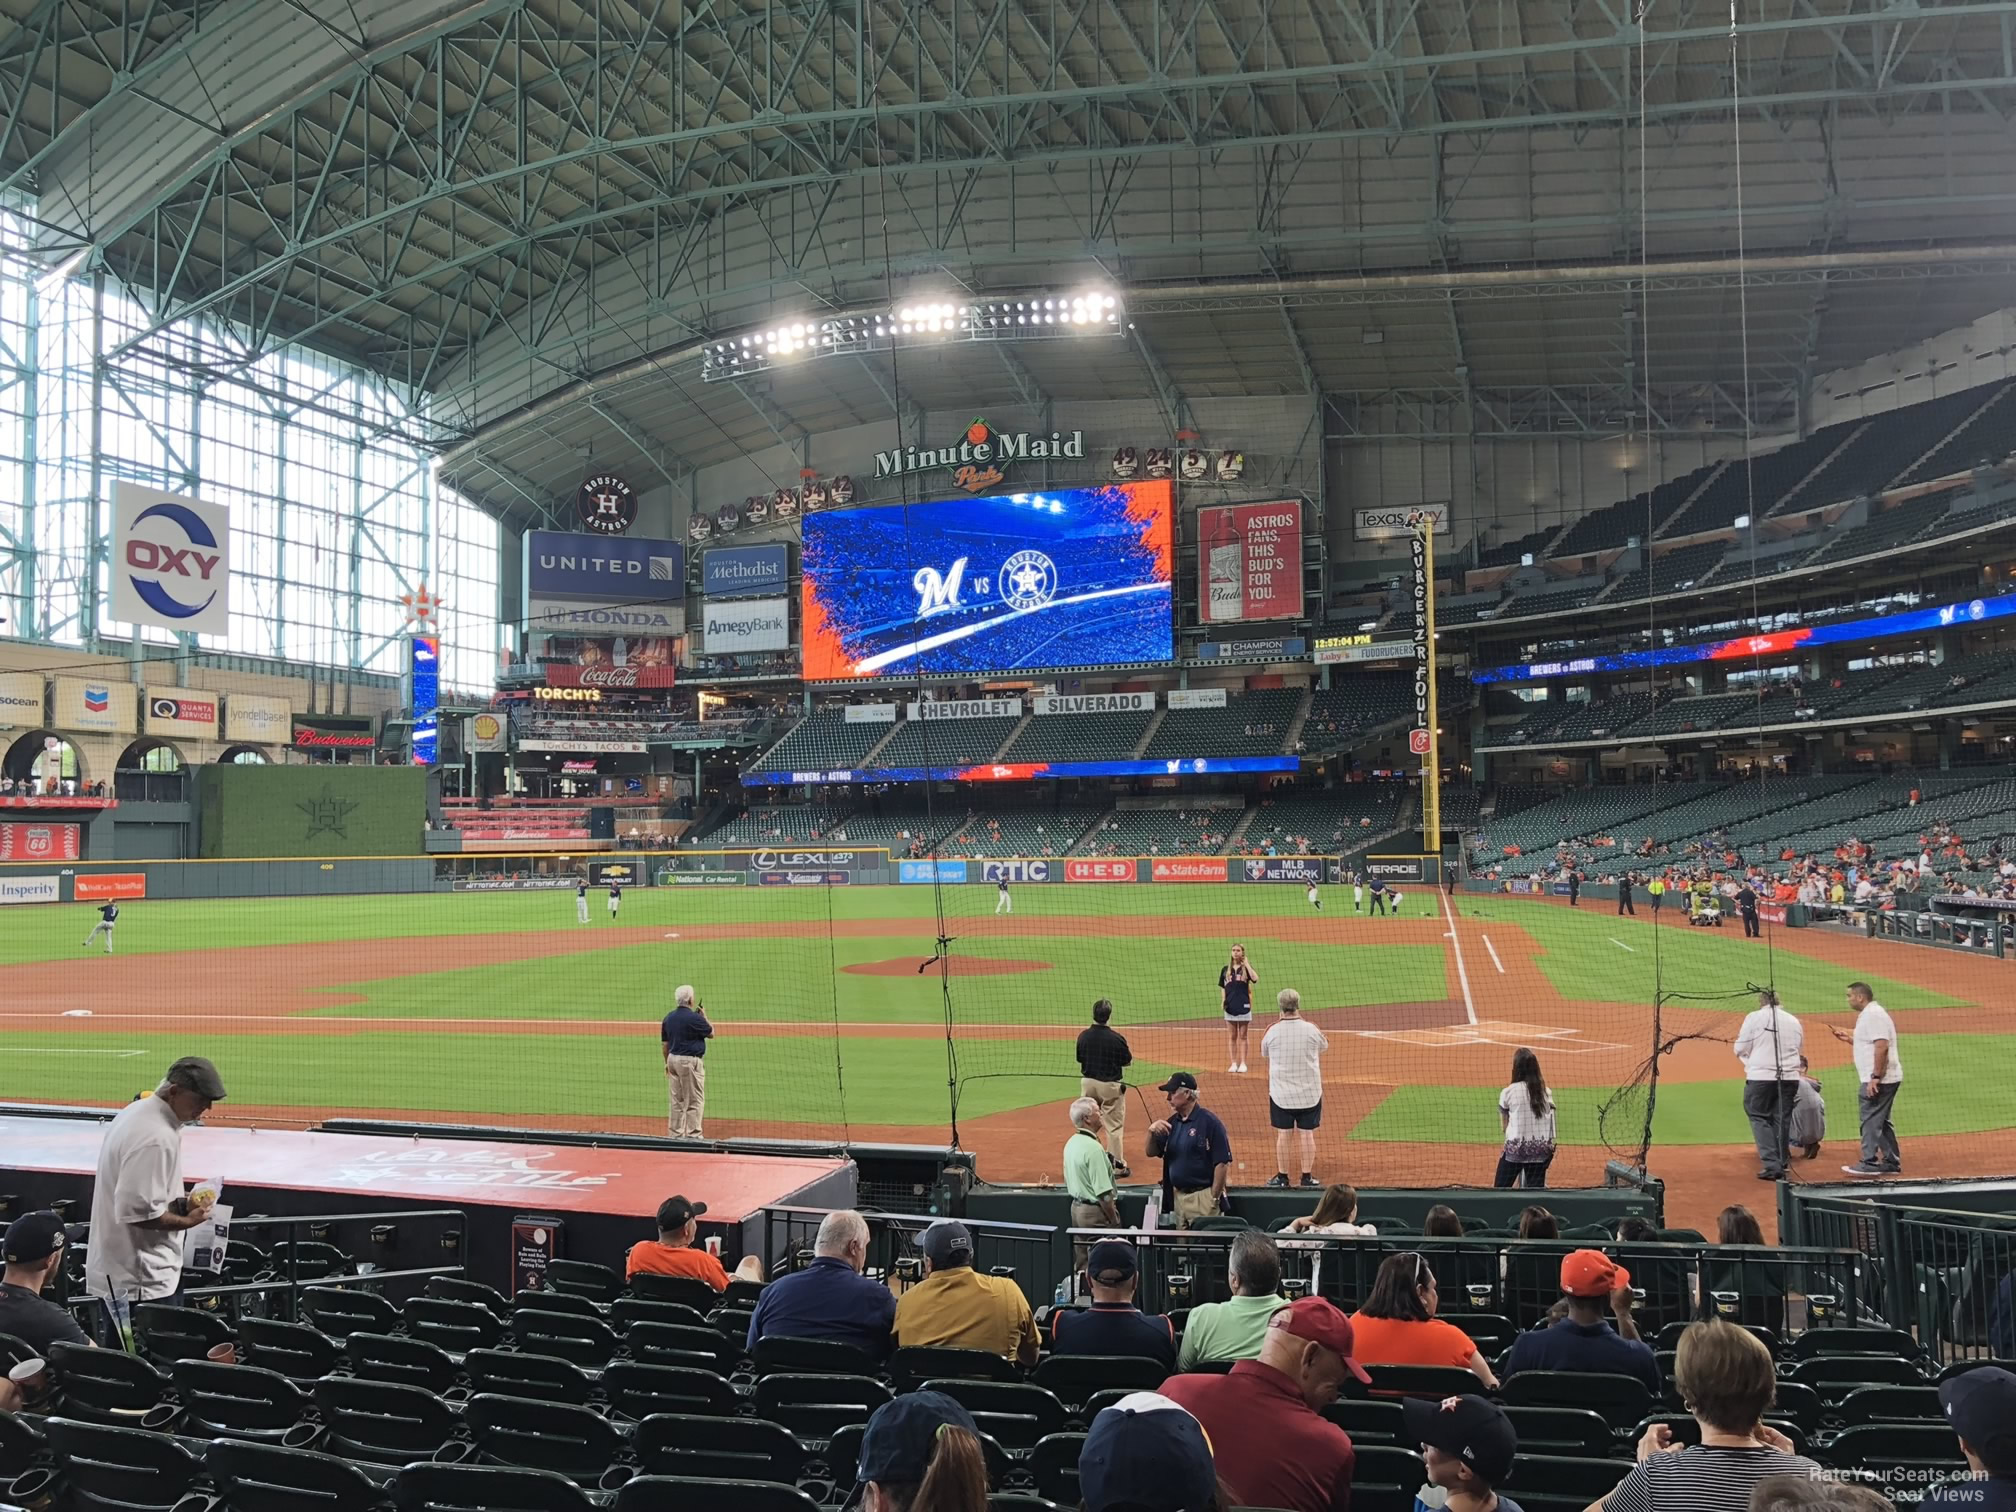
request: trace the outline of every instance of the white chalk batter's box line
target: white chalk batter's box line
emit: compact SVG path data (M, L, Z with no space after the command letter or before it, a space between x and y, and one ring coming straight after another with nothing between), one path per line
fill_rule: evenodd
M1530 1044L1537 1040L1548 1042L1550 1050L1563 1053L1619 1052L1628 1048L1622 1045L1581 1039L1578 1029L1540 1026L1506 1021L1487 1020L1474 1024L1459 1024L1443 1027L1396 1030L1356 1030L1350 1032L1362 1037L1389 1040L1421 1048L1451 1048L1484 1045L1517 1046Z

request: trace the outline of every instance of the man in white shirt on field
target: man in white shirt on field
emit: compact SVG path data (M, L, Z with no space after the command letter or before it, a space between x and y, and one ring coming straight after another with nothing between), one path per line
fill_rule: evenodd
M1733 1049L1745 1068L1744 1109L1751 1125L1760 1163L1758 1179L1776 1181L1784 1178L1789 1161L1789 1124L1800 1078L1800 1061L1803 1050L1803 1025L1780 1005L1776 993L1767 989L1760 994L1760 1007L1745 1017Z
M1847 1005L1858 1013L1852 1036L1833 1028L1835 1038L1851 1044L1858 1081L1861 1145L1861 1158L1857 1163L1842 1168L1848 1174L1859 1176L1895 1176L1901 1171L1901 1148L1890 1116L1902 1078L1895 1023L1866 982L1851 982L1846 989Z
M1289 1187L1290 1147L1299 1143L1300 1185L1313 1188L1320 1185L1313 1175L1316 1133L1321 1121L1323 1090L1319 1058L1328 1048L1326 1037L1316 1026L1300 1018L1300 995L1290 987L1276 995L1281 1019L1264 1035L1260 1054L1268 1062L1270 1123L1276 1131L1277 1171L1268 1183L1269 1187Z

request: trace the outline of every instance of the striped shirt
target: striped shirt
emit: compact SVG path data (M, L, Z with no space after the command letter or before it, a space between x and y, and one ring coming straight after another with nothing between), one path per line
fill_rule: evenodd
M1762 1480L1783 1476L1803 1480L1821 1479L1822 1469L1814 1460L1761 1446L1742 1448L1696 1446L1673 1453L1654 1453L1638 1463L1603 1503L1606 1512L1748 1512L1754 1487Z

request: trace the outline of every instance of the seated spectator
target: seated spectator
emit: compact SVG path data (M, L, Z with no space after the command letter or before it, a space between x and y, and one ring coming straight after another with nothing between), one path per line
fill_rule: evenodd
M1197 1305L1187 1317L1176 1368L1187 1372L1200 1363L1252 1359L1258 1354L1266 1328L1274 1312L1289 1305L1280 1293L1281 1267L1279 1250L1272 1238L1250 1229L1235 1236L1230 1251L1228 1270L1232 1295L1229 1301Z
M1918 1503L1922 1512L1938 1512L1942 1509L1973 1508L1985 1512L2009 1512L2016 1507L2016 1374L1995 1366L1984 1366L1956 1375L1939 1386L1939 1399L1975 1479L1948 1483L1933 1489Z
M1542 1206L1528 1205L1522 1212L1517 1238L1524 1240L1558 1240L1560 1236L1558 1219Z
M1594 1512L1708 1512L1745 1508L1759 1481L1786 1476L1818 1481L1826 1474L1816 1461L1795 1454L1784 1435L1761 1421L1775 1397L1776 1371L1768 1348L1747 1330L1724 1321L1692 1323L1680 1337L1674 1373L1679 1394L1700 1426L1700 1443L1682 1448L1668 1425L1655 1423L1639 1440L1636 1466L1616 1488L1591 1506Z
M57 1342L84 1344L91 1342L66 1309L41 1297L42 1289L61 1267L68 1235L62 1218L53 1211L37 1211L22 1216L9 1225L0 1244L0 1253L4 1253L4 1274L0 1274L0 1334L18 1338L40 1356L46 1356L50 1344Z
M706 1204L692 1202L682 1196L669 1197L657 1212L658 1240L641 1241L630 1249L626 1262L626 1277L644 1273L697 1278L706 1282L717 1291L725 1292L729 1278L716 1255L695 1246L698 1218L708 1211ZM735 1277L758 1282L763 1279L760 1258L751 1254L738 1263Z
M1093 1301L1088 1309L1059 1308L1051 1317L1051 1351L1057 1355L1139 1356L1154 1359L1171 1373L1176 1369L1176 1348L1173 1328L1166 1316L1144 1314L1134 1301L1138 1275L1136 1246L1127 1240L1102 1240L1092 1246L1085 1266Z
M1468 1335L1453 1325L1435 1318L1439 1297L1435 1276L1425 1257L1412 1251L1388 1256L1381 1265L1366 1300L1351 1320L1357 1341L1359 1359L1365 1363L1446 1366L1468 1369L1489 1389L1496 1390L1498 1381Z
M1506 1411L1481 1396L1466 1394L1437 1401L1409 1398L1401 1402L1407 1438L1421 1444L1429 1486L1443 1492L1442 1512L1523 1512L1516 1502L1495 1493L1494 1486L1509 1475L1517 1449L1517 1435ZM1416 1502L1417 1510L1426 1505L1425 1498Z
M1186 1409L1159 1392L1131 1392L1094 1416L1078 1459L1078 1482L1083 1512L1229 1512L1235 1498L1218 1479L1211 1445L1200 1422Z
M1031 1366L1037 1360L1040 1342L1028 1302L1013 1280L981 1275L973 1270L974 1244L970 1231L961 1223L944 1219L929 1226L918 1239L926 1276L898 1299L892 1330L897 1347L950 1347L978 1349Z
M1748 1512L1894 1512L1893 1504L1877 1491L1842 1480L1811 1482L1785 1476L1759 1482L1753 1490L1748 1505ZM1920 1506L1932 1503L1929 1496ZM1980 1505L1976 1503L1959 1503L1951 1505Z
M985 1455L974 1419L962 1404L938 1391L918 1391L896 1397L877 1408L866 1424L856 1476L860 1512L986 1512L988 1502Z
M1357 1222L1358 1197L1355 1188L1348 1184L1336 1183L1326 1189L1313 1214L1293 1219L1288 1226L1289 1232L1348 1237L1376 1237L1376 1226Z
M1524 1371L1543 1370L1627 1375L1643 1381L1655 1398L1663 1392L1663 1383L1653 1351L1643 1343L1633 1321L1629 1273L1598 1251L1584 1249L1563 1257L1561 1283L1567 1314L1549 1327L1521 1333L1514 1342L1508 1363L1508 1376Z
M862 1348L879 1361L888 1354L897 1300L887 1287L863 1276L869 1237L868 1225L858 1212L843 1210L827 1214L817 1231L812 1262L805 1269L775 1278L764 1290L748 1327L746 1343L751 1352L763 1337L791 1337L836 1340Z
M1659 1242L1660 1234L1658 1227L1642 1217L1621 1218L1616 1225L1616 1237L1621 1243L1650 1243Z
M1200 1374L1174 1377L1163 1385L1162 1393L1197 1417L1215 1451L1217 1472L1242 1506L1282 1509L1286 1512L1325 1512L1348 1508L1355 1453L1347 1433L1319 1415L1336 1400L1346 1376L1368 1379L1354 1358L1354 1332L1351 1322L1327 1299L1303 1298L1277 1312L1268 1323L1257 1358L1241 1360L1225 1375Z
M1424 1219L1422 1233L1424 1237L1438 1237L1461 1238L1466 1234L1460 1218L1453 1208L1443 1204L1437 1204L1429 1209Z

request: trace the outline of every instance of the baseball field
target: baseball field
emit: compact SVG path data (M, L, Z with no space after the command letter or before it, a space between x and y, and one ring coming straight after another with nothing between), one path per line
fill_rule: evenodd
M1078 1078L1071 1045L1094 997L1110 997L1135 1053L1128 1147L1138 1155L1167 1070L1191 1069L1233 1132L1239 1181L1263 1182L1274 1168L1260 1046L1278 987L1293 986L1328 1037L1322 1173L1363 1184L1488 1182L1499 1142L1496 1103L1515 1045L1534 1046L1559 1099L1563 1144L1555 1184L1595 1181L1619 1134L1597 1112L1653 1055L1655 994L1665 991L1652 1167L1661 1175L1745 1182L1753 1170L1730 1039L1764 981L1806 1022L1807 1047L1830 1108L1826 1180L1854 1156L1855 1086L1847 1049L1827 1029L1851 1024L1842 988L1861 977L1898 1016L1906 1087L1896 1109L1909 1175L1981 1174L2016 1167L2009 1087L2016 1084L2006 962L1814 930L1774 930L1766 941L1524 898L1460 898L1453 922L1426 888L1409 896L1399 918L1353 914L1349 888L1326 888L1320 914L1296 886L1023 885L1003 917L990 887L660 888L630 890L613 921L599 891L582 925L572 891L129 903L111 957L79 946L96 915L88 907L8 909L0 939L0 1098L114 1104L145 1088L177 1054L209 1054L229 1082L228 1118L286 1123L344 1113L596 1130L663 1131L666 1099L656 1029L678 983L695 983L718 1032L708 1058L707 1134L946 1142L955 1083L960 1140L993 1180L1054 1177ZM1232 941L1244 942L1260 974L1248 1073L1230 1074L1215 977ZM949 971L926 965L944 934Z

